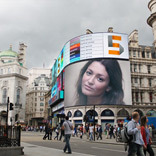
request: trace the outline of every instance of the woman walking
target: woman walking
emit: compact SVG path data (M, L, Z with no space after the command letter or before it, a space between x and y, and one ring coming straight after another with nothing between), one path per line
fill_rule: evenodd
M154 152L151 146L152 141L150 137L150 133L149 129L147 125L148 121L148 118L145 116L144 115L141 119L141 131L142 137L144 141L144 150L145 156L146 156L146 152L148 152L150 156L154 156Z

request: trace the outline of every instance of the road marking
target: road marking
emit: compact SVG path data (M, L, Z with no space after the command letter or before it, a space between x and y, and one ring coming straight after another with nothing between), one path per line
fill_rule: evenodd
M104 150L117 152L124 153L126 152L124 151L117 150L105 148L93 147L92 148Z

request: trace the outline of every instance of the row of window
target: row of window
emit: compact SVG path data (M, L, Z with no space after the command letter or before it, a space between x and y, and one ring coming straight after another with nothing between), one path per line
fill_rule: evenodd
M140 51L132 50L134 51L130 51L130 56L132 57L145 58L151 58L151 53L148 51L144 52L146 51Z
M13 68L9 68L11 67L4 69L0 69L0 75L6 74L13 73ZM22 74L22 69L19 68L18 71L19 69L18 73L21 74Z
M135 87L135 83L136 84L141 87L143 87L144 86L145 88L145 86L143 82L143 78L138 78L136 77L131 79L132 81L132 86L134 84ZM148 86L147 87L152 87L152 78L148 78Z
M40 101L44 101L44 97L42 97L41 96ZM35 101L37 101L37 98L35 98Z
M2 103L7 103L7 97L9 96L8 93L7 89L5 87L2 91ZM20 96L21 92L20 94L20 89L17 89L16 96L16 103L19 104L20 102Z
M132 101L135 102L143 102L144 98L144 93L142 92L134 92L136 93L132 93ZM153 93L151 92L147 93L149 94L149 102L153 102Z
M40 96L44 96L46 94L44 92L40 92ZM35 92L35 96L37 96L37 92Z
M131 72L142 72L141 67L143 65L139 64L132 64L134 65L131 64L130 68L131 66ZM147 65L147 73L150 74L151 72L151 65Z

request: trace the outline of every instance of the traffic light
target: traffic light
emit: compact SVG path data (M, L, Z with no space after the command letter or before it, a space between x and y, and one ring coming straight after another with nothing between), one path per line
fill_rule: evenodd
M10 104L10 110L13 110L13 105L15 104L11 103Z

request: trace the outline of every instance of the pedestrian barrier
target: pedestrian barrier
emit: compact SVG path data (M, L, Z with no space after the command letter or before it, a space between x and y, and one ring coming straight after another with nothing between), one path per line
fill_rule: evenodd
M21 126L7 126L9 127L4 126L0 126L0 147L9 147L16 146L20 146L21 138Z

